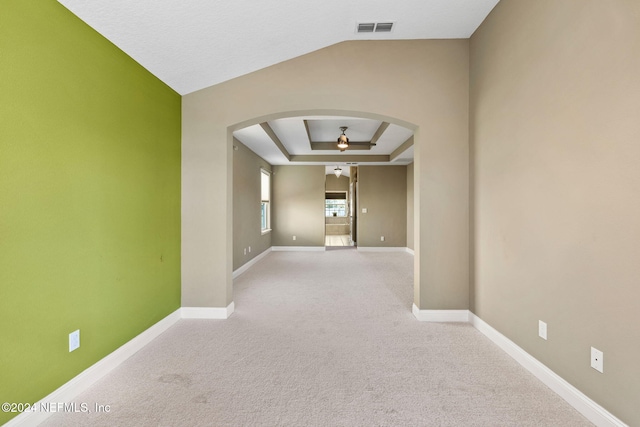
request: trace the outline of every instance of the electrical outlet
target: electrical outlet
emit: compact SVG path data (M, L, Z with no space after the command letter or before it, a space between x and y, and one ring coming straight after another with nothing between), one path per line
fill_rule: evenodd
M77 330L69 334L69 352L71 352L75 350L80 347L80 332L81 331Z
M251 246L248 247L248 252L251 253Z
M591 367L601 373L603 373L603 352L593 347L591 347Z
M381 236L380 239L381 241L385 241L385 237L383 236Z
M539 329L538 334L539 332L539 337L544 338L542 339L547 340L547 324L544 322L540 320L539 321Z
M293 238L294 242L296 240L296 236L294 234Z
M367 213L368 212L367 208L362 208L362 213Z

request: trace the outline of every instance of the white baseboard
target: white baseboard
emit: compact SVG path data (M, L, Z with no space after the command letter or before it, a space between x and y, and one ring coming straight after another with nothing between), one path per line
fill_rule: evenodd
M229 318L234 311L234 302L232 302L226 307L183 307L180 309L181 313L181 318L186 319L225 319Z
M408 248L404 248L407 250L405 251L411 254L411 255L415 255L414 250L410 248L406 247Z
M470 314L469 310L421 310L413 303L412 312L418 321L433 322L463 322L468 323Z
M475 328L486 336L525 368L566 401L590 421L600 427L628 427L627 425L566 381L505 336L496 330L474 314L469 312L470 322Z
M41 407L50 402L72 402L76 397L141 349L181 319L181 310L178 309L108 355L85 370L35 404L35 408ZM7 422L3 427L31 426L39 425L54 412L24 412Z
M272 248L270 247L237 269L232 273L232 279L236 278L249 269L255 264L271 252Z
M506 337L468 310L420 310L414 303L412 311L417 320L432 322L470 322L475 328L486 336L589 420L599 427L628 427L626 424L592 400ZM81 373L38 402L36 407L49 402L70 402L101 378L110 372L169 328L182 318L227 319L234 311L234 302L225 308L193 307L184 307L175 311ZM33 426L42 423L52 412L24 412L7 422L3 427Z
M366 247L358 246L357 249L358 251L367 252L406 252L408 248L404 247Z
M487 337L546 385L566 401L586 418L597 426L602 427L628 427L627 425L558 375L499 332L468 310L421 310L414 303L412 311L415 317L420 321L433 322L469 322L480 332Z
M325 251L325 246L272 246L271 249L273 251Z

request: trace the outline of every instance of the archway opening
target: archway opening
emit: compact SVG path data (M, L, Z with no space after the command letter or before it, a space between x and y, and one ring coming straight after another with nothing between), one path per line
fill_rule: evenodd
M333 110L309 110L276 113L244 121L228 127L228 141L233 147L233 273L235 278L238 271L268 250L325 250L329 235L348 235L350 244L362 241L361 249L374 251L405 250L414 253L413 197L414 179L412 171L414 133L417 127L411 123L373 113ZM327 192L344 191L345 212L327 212ZM348 177L348 189L338 190L327 185L329 179L335 179L335 168L346 172L342 178ZM345 132L354 148L340 152L337 146L337 139L342 127L348 128ZM267 175L270 180L269 195L257 190L258 178ZM357 170L363 170L367 181L360 195ZM364 197L365 205L360 206L360 196ZM363 227L356 225L361 218Z

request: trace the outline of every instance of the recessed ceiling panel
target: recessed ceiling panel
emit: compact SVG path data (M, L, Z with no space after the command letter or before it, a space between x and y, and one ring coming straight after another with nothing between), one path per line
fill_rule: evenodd
M403 143L409 139L413 134L412 130L397 125L391 124L381 136L378 140L376 148L380 147L384 147L385 151L389 154L395 150Z
M332 118L330 119L318 120L312 119L307 121L311 138L313 142L325 142L336 141L341 133L340 126L347 126L348 128L345 133L350 141L370 141L380 126L382 122L376 120L353 118Z
M403 152L396 158L392 160L392 164L398 165L403 164L409 164L413 162L414 160L414 147L413 145Z
M268 122L272 129L289 153L293 155L306 154L310 153L310 144L304 124L303 118L297 117L293 118L287 118L275 120Z
M234 137L237 139L260 157L272 165L280 165L287 164L288 160L265 132L260 125L255 125L238 130L233 133Z
M324 116L302 116L271 120L267 124L292 158L290 162L286 158L259 124L234 132L235 137L261 157L273 165L304 164L344 165L348 161L357 161L368 164L389 164L390 155L413 135L413 131L404 127L376 120L350 117ZM378 134L376 145L366 149L359 149L356 144L342 153L338 150L336 141L341 132L339 128L343 125L348 127L346 133L351 142L369 142ZM394 160L393 164L406 164L411 162L413 150L407 150ZM308 125L312 137L315 150L311 146L304 122ZM388 160L381 160L385 156Z

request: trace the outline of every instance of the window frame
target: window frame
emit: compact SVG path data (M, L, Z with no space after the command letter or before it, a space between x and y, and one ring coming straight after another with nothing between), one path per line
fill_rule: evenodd
M263 235L271 232L271 205L270 201L271 197L271 172L266 169L260 168L260 207L260 222L261 234ZM265 185L264 180L267 179L266 196L265 193Z
M341 218L348 218L349 214L348 191L325 191L325 218L333 218L333 215L327 215L327 201L334 200L344 201L344 215L337 215L334 217ZM346 198L342 199L328 199L327 196L329 194L335 194L337 193L344 194Z

